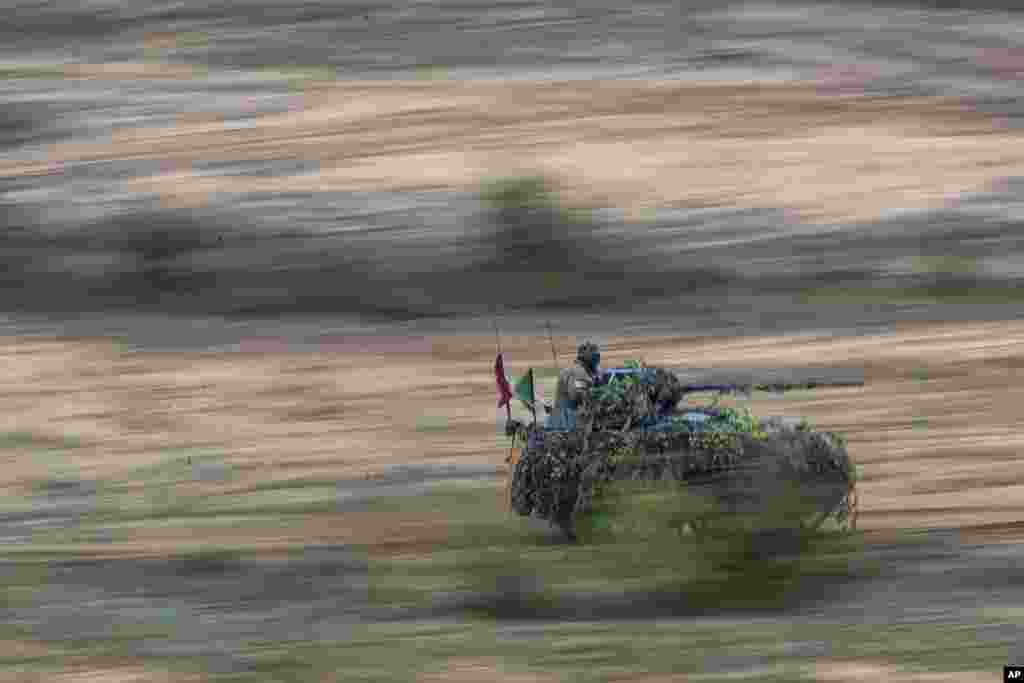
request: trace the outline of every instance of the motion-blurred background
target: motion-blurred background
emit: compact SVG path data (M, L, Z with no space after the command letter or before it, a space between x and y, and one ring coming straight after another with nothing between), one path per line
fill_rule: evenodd
M383 319L486 313L492 309L630 310L659 301L672 320L694 330L786 330L910 316L943 317L1017 308L1021 265L1016 225L1020 204L1020 93L1024 61L1017 14L993 7L974 10L828 3L631 3L627 6L512 3L190 3L94 4L12 3L2 28L3 124L0 129L5 313L79 315L89 312L290 318L307 313L349 327L368 315Z
M0 27L0 308L5 359L0 528L2 570L0 680L725 680L738 672L767 680L987 680L1019 653L1020 589L1014 574L1019 437L1016 433L1024 252L1020 226L1024 185L1024 16L1009 3L711 2L299 2L6 2ZM848 435L862 478L865 533L882 534L855 555L872 579L809 582L829 606L751 613L659 609L642 582L666 566L621 569L633 552L585 559L500 516L496 474L508 444L495 430L493 372L495 319L511 373L549 365L552 342L565 366L582 336L598 338L611 365L631 356L684 368L782 374L817 368L862 374L869 386L788 398L754 410L805 415ZM484 594L485 616L448 599L460 590Z

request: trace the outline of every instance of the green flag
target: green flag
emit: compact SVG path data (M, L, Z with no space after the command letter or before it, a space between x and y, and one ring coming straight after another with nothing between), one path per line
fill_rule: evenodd
M531 367L524 376L517 381L514 388L515 395L521 401L532 411L534 408L535 398L534 387L533 370Z

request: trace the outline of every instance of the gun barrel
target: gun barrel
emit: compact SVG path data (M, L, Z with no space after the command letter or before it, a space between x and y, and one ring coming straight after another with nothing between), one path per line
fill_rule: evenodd
M849 380L827 381L812 380L805 382L792 383L780 382L760 383L753 385L753 389L759 391L773 391L778 392L797 389L805 389L826 388L833 387L837 388L846 387L863 387L865 382L857 380Z
M864 381L821 381L813 380L811 381L794 383L784 382L775 382L747 384L695 384L685 385L681 388L683 393L717 392L722 393L749 393L753 391L781 392L795 390L835 387L864 387Z
M740 385L736 384L732 385L718 384L694 384L692 385L685 385L681 388L683 393L716 392L724 393L748 391L750 387L746 385Z
M756 381L735 383L703 383L683 384L681 390L683 394L708 392L729 393L742 393L749 394L754 391L781 392L792 390L802 390L831 387L861 387L865 384L863 380L823 379L810 379L799 382L771 381ZM614 381L618 378L630 376L641 376L653 370L638 368L611 368L603 371L597 383L599 385Z

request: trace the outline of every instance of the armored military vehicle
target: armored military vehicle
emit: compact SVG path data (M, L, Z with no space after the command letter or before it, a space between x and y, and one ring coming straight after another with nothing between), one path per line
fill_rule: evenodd
M840 435L812 430L806 422L781 418L759 419L742 408L688 405L685 396L697 393L784 389L780 386L686 385L671 371L632 363L627 367L605 371L580 408L576 429L559 431L510 419L505 432L521 445L516 457L511 458L510 506L519 515L543 519L562 530L569 539L584 541L599 519L604 500L625 485L659 484L697 504L682 507L672 522L680 534L704 535L737 523L751 524L762 529L816 529L830 520L847 529L856 523L855 471Z

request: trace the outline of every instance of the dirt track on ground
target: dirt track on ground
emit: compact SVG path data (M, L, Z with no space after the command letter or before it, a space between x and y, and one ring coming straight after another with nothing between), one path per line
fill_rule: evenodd
M171 449L219 453L234 475L223 480L196 477L175 489L183 502L246 496L258 486L295 479L330 482L374 477L400 465L491 465L501 474L505 440L500 436L493 386L493 337L445 337L403 352L398 344L379 354L324 350L317 353L190 354L124 353L104 341L8 339L2 349L6 372L0 387L6 401L3 430L32 436L36 444L6 448L0 486L14 496L55 478L121 482L130 493L139 468L160 466ZM806 415L817 427L846 433L851 453L862 469L860 527L870 529L959 527L987 541L1020 535L1016 522L1024 517L1020 419L1023 322L968 325L914 325L889 335L852 338L796 337L757 340L611 339L605 352L608 365L633 357L676 366L696 357L707 367L777 368L807 365L864 368L866 387L826 389L778 398L755 398L752 407L759 414ZM214 544L228 539L268 551L310 541L310 533L323 543L365 541L367 528L389 529L389 553L399 537L420 548L440 532L427 520L331 513L314 514L289 532L269 518L247 523L244 530L226 520L223 528L200 521L88 547L103 555L149 555L172 551L201 528L201 540ZM509 374L550 365L550 350L544 338L503 338ZM79 443L56 468L52 458L34 456L33 450L70 439ZM557 339L560 348L569 348L573 340Z
M241 128L216 116L184 117L174 127L124 127L103 143L55 143L46 162L0 163L0 175L48 174L68 163L122 159L163 161L168 171L128 182L130 191L157 192L172 206L199 206L223 192L273 192L476 190L481 178L544 172L560 182L569 201L586 206L623 208L636 218L646 209L670 206L781 207L810 223L876 219L887 209L931 209L962 193L987 191L1000 178L1024 174L1022 133L951 98L838 96L809 83L704 83L669 81L594 80L553 82L449 81L326 82L308 84L300 105L290 112L257 116ZM210 161L271 160L319 161L319 172L268 178L208 176L193 170L192 164ZM77 66L71 76L117 79L146 73L129 65ZM169 68L166 77L182 76Z

